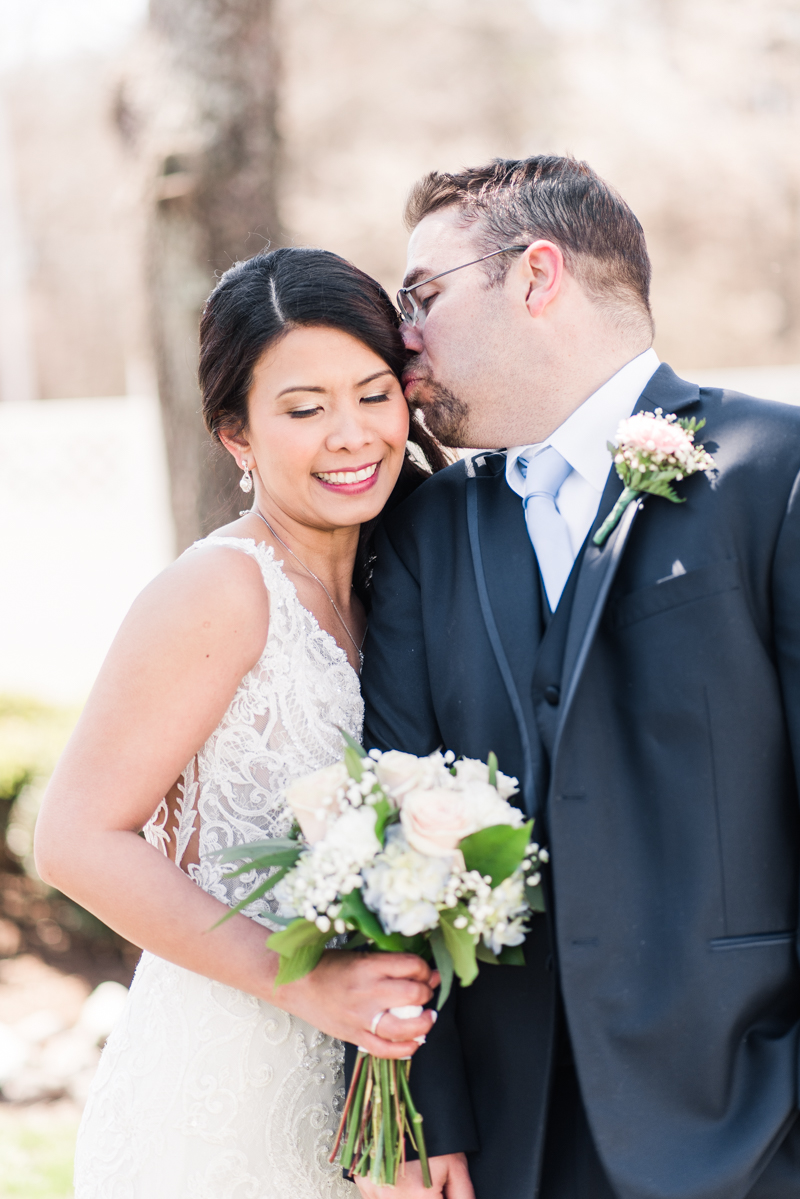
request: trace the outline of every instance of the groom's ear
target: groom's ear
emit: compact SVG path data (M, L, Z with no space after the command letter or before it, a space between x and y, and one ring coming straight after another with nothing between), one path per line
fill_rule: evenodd
M529 245L515 269L524 292L525 301L530 317L539 318L556 298L561 288L564 271L564 260L562 250L552 242L545 240L538 240Z

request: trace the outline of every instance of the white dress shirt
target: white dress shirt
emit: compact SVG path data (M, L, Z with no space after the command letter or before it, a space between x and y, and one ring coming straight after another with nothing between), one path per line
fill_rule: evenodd
M552 445L573 468L556 495L556 504L568 527L574 560L580 550L595 519L612 462L606 443L615 439L619 422L631 415L644 388L660 364L655 350L649 349L629 362L588 398L543 442L527 446L516 446L507 450L506 479L511 489L522 498L525 492L525 481L517 461L521 456L530 461L546 446Z

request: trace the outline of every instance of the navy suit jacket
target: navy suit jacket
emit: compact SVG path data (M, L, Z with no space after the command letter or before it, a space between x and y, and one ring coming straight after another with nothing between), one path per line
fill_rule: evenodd
M622 1199L736 1199L747 1194L796 1115L800 1018L798 824L800 735L800 410L684 382L663 364L647 385L637 408L706 418L700 438L714 454L718 471L678 483L683 505L650 496L633 503L602 549L589 543L580 565L561 675L558 726L550 762L545 762L535 723L533 591L540 583L519 500L505 484L503 453L482 454L432 477L387 520L380 537L363 678L369 744L426 754L441 745L484 761L490 749L521 782L520 801L551 850L549 914L534 921L525 968L484 966L474 986L454 993L428 1045L415 1056L411 1080L425 1118L430 1153L468 1150L479 1199L516 1199L536 1192L546 1116L557 984L561 990L589 1125L612 1186ZM596 523L610 510L622 487L611 471Z

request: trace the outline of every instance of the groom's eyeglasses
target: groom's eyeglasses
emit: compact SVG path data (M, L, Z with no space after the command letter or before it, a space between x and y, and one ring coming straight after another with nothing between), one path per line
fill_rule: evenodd
M426 311L413 294L417 289L446 275L484 261L497 255L513 251L521 252L527 248L527 243L523 245L513 245L496 250L479 258L439 273L408 287L402 287L397 294L397 305L400 312L402 321L412 326L419 326L424 322Z

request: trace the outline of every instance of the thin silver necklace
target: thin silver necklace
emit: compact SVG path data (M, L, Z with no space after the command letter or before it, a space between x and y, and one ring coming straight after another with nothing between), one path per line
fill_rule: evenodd
M361 645L357 644L350 631L341 613L324 583L314 573L296 554L276 532L258 509L255 507L249 510L263 521L273 536L320 586L326 594L346 633L358 655L360 664L363 668L364 659L362 649L363 643L366 633L362 639Z

